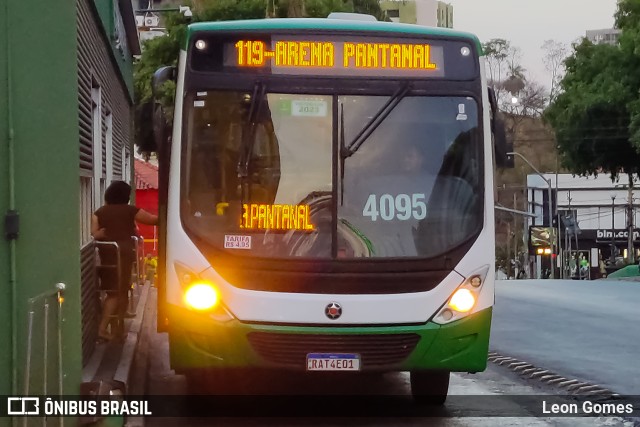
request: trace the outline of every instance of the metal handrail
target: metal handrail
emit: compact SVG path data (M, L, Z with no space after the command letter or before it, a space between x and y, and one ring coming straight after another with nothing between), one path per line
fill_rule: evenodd
M136 271L136 276L138 284L142 283L142 278L143 278L142 274L143 272L141 268L141 260L143 257L143 246L144 242L142 237L138 236L131 236L132 240L134 240L135 247L136 251L136 265L135 263Z
M121 271L120 252L120 248L117 242L113 241L95 241L95 243L96 247L105 246L110 246L115 247L116 251L116 270L118 283L119 283L121 275ZM99 265L103 266L102 262L102 258L101 260L101 264ZM110 291L105 291L108 292Z
M64 292L67 286L63 283L56 283L54 291L48 291L28 299L28 321L27 346L25 366L24 389L24 396L29 395L31 372L33 333L33 328L35 313L35 304L40 301L44 301L42 308L44 312L43 375L43 394L47 395L48 389L48 356L49 308L50 304L48 299L55 297L58 309L57 324L58 382L58 394L63 395L62 345L62 305L64 301Z

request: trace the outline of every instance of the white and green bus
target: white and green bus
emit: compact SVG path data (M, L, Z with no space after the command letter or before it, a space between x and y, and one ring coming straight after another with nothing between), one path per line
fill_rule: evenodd
M494 166L506 161L507 146L484 75L484 57L477 37L460 31L392 23L337 19L270 19L191 24L176 68L159 69L153 80L156 88L169 78L176 79L176 101L171 132L157 107L154 126L161 149L161 236L158 323L169 335L172 368L194 382L211 374L249 368L298 371L344 371L348 373L409 371L413 396L420 401L442 404L447 396L450 372L480 372L486 367L494 291Z

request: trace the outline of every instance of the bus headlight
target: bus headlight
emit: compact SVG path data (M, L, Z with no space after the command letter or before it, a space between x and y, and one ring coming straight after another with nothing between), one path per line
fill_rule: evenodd
M452 296L448 302L448 306L454 310L463 313L465 313L471 310L475 304L476 300L475 296L469 289L463 288L459 288Z
M483 285L489 270L489 264L477 270L467 277L463 283L454 291L446 303L434 317L433 322L440 324L446 324L462 318L471 313L476 304Z
M196 282L187 288L184 294L184 299L187 305L196 310L203 311L212 309L217 305L219 300L218 293L212 284L202 281Z
M174 265L180 286L183 304L189 309L200 312L219 322L228 322L235 318L222 301L219 289L215 283L202 277L198 274L194 273L190 268L176 261Z

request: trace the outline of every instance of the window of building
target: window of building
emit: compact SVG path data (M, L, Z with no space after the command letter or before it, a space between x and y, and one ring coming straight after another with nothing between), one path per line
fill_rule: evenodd
M91 220L93 212L92 193L92 177L80 176L80 183L80 243L82 247L91 241Z
M123 150L123 180L128 183L131 183L131 161L130 154L124 147Z
M106 179L107 185L111 183L113 179L113 165L114 161L113 148L113 120L111 112L107 112L105 119L106 123L106 133L105 137L106 149Z
M399 9L391 9L387 10L387 15L391 18L399 18Z
M126 164L125 160L127 154L125 145L123 144L121 148L121 174L120 178L121 180L125 180L125 176L126 174L125 170L126 168Z

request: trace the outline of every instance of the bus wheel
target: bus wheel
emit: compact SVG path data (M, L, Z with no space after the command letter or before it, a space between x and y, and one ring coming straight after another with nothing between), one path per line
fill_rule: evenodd
M432 405L443 405L447 397L449 384L450 372L446 371L411 371L410 376L411 390L414 401L419 404Z

